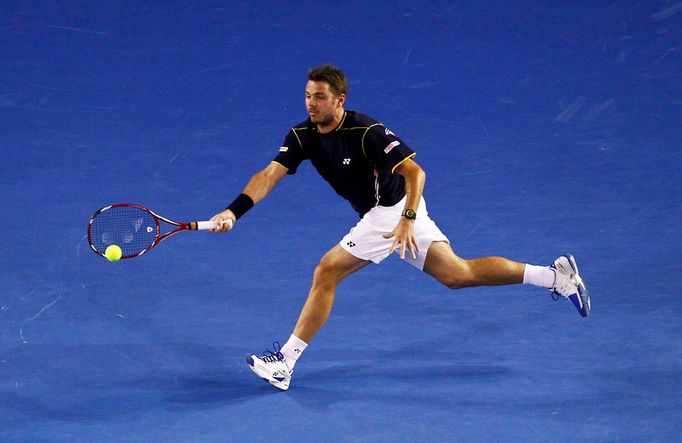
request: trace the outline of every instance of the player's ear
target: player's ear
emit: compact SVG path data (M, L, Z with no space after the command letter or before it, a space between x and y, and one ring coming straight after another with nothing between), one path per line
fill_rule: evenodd
M338 95L336 99L339 106L343 106L345 104L346 96L344 93L342 93Z

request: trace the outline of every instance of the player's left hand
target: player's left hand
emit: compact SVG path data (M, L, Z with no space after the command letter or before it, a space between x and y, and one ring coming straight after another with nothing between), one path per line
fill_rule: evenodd
M413 259L416 259L416 252L419 251L414 233L414 221L402 217L395 229L391 232L383 235L385 239L395 238L390 248L389 253L391 253L397 249L398 245L400 246L400 258L404 260L406 250L409 252Z

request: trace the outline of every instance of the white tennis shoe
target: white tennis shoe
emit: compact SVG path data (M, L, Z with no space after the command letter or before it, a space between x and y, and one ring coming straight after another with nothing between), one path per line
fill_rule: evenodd
M591 303L589 294L583 281L579 274L577 265L574 257L570 254L566 254L554 260L554 263L549 267L555 271L555 282L550 290L554 299L557 300L560 295L571 301L582 317L588 317L591 307Z
M251 369L256 375L265 380L280 390L286 391L289 387L291 378L294 370L290 369L283 354L276 348L276 352L266 351L268 354L259 357L255 355L247 355L245 359Z

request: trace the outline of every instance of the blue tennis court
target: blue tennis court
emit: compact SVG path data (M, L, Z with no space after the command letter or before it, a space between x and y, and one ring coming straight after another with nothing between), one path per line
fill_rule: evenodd
M502 442L674 442L682 432L682 198L682 2L661 0L629 2L574 1L248 2L206 1L169 2L9 1L0 8L0 222L7 232L0 240L0 441L5 442ZM339 287L332 316L297 364L291 389L283 393L257 379L244 362L244 353L262 353L273 341L286 342L305 300L315 264L357 221L357 214L306 163L226 234L181 233L140 258L110 263L90 251L86 235L88 218L101 206L120 202L139 203L167 217L184 221L208 219L232 201L252 175L273 159L288 129L306 118L303 95L307 69L328 61L344 69L351 83L347 106L377 118L410 144L427 174L425 195L431 215L463 258L500 254L519 261L547 265L566 251L575 255L592 296L592 314L584 320L566 300L553 301L547 291L523 285L451 291L394 257L351 276Z

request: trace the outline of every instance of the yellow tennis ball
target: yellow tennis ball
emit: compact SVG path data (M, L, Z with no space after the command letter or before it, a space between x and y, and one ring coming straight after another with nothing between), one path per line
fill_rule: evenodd
M106 248L105 253L106 258L111 262L115 262L121 259L122 255L122 251L120 247L118 245L112 244Z

